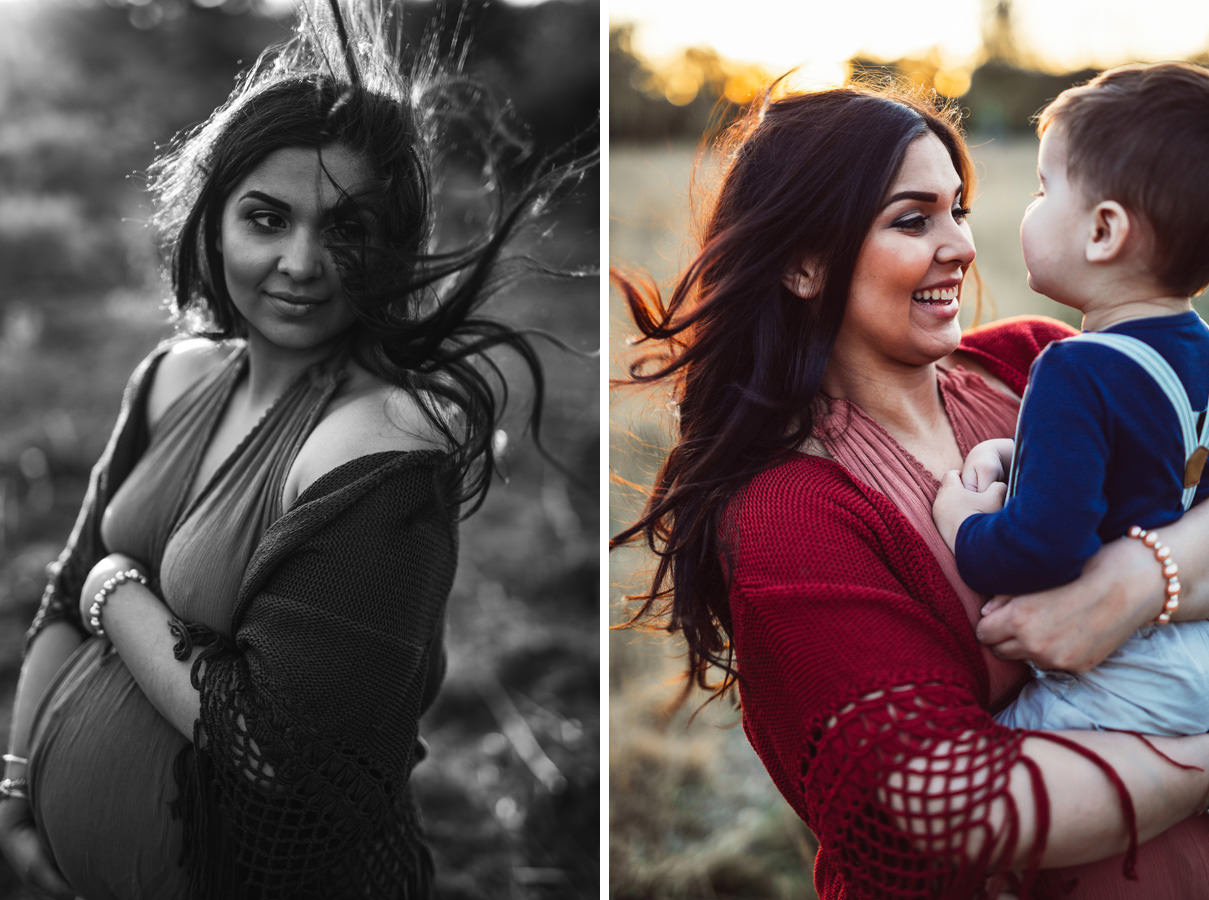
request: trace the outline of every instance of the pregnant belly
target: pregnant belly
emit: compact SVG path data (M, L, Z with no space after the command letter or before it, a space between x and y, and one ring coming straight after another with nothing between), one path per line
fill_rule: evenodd
M37 823L63 875L77 892L91 900L168 900L185 896L185 878L178 865L181 825L172 818L169 805L176 795L173 773L174 759L187 742L151 705L109 642L94 638L84 643L54 680L37 713L32 736L29 767L31 803Z

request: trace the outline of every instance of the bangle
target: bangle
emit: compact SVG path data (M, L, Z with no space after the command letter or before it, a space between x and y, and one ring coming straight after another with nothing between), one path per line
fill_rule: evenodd
M100 590L96 593L88 611L88 620L87 624L94 635L100 637L104 637L106 633L101 622L103 610L109 599L118 586L129 581L134 581L144 586L148 583L146 577L136 569L131 569L119 571L103 582Z
M6 753L0 758L5 764L10 763L24 765L28 765L28 759L11 753Z
M0 799L16 798L21 799L27 799L28 780L24 777L20 778L5 778L0 781Z
M1166 597L1163 608L1153 621L1154 624L1163 625L1168 624L1179 606L1179 598L1181 587L1178 577L1178 566L1172 558L1170 548L1160 542L1157 532L1147 530L1135 525L1129 529L1126 536L1141 540L1145 545L1153 550L1155 558L1161 565L1163 576L1166 580L1165 593Z

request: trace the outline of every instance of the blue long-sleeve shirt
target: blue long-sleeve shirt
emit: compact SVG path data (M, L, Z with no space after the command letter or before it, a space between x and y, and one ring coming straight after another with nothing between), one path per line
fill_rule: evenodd
M1132 524L1155 529L1180 518L1185 454L1176 412L1158 384L1136 363L1119 351L1089 341L1065 340L1050 345L1035 359L1017 427L1014 466L1019 467L1015 494L999 512L969 516L959 529L955 549L959 572L969 586L986 594L1018 594L1051 588L1075 579L1101 544L1123 535ZM1104 330L1140 338L1162 355L1178 375L1195 411L1205 410L1209 393L1209 328L1194 311L1176 315L1130 320ZM1196 492L1194 503L1209 495L1209 469Z

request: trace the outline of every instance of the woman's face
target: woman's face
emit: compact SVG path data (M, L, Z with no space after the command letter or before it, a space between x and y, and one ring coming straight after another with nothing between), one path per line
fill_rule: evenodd
M964 207L963 184L943 143L930 132L912 141L859 253L850 288L847 306L832 358L833 363L864 373L887 365L915 367L943 358L953 351L961 338L958 314L963 277L976 254Z
M369 226L349 201L367 190L372 173L363 159L343 146L335 145L321 150L299 147L279 149L267 155L231 192L224 203L220 235L224 277L232 302L248 326L249 340L262 340L286 350L308 350L322 345L344 333L356 321L329 248L333 242L358 242Z

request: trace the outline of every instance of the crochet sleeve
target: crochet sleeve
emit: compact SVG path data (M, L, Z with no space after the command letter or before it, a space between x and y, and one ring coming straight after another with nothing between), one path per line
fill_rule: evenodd
M91 568L106 554L100 535L100 526L105 504L132 467L146 442L145 395L155 367L170 345L164 343L146 357L136 369L126 385L118 418L100 458L91 471L85 497L66 545L56 560L48 566L48 579L36 614L26 634L24 647L26 652L36 636L51 623L61 621L69 623L84 637L89 636L80 619L78 605L80 593Z
M986 677L969 624L923 542L890 521L897 512L855 486L820 485L793 473L807 466L789 467L790 473L759 478L747 491L730 526L731 603L745 731L780 791L820 840L816 874L821 896L853 898L968 898L977 896L989 871L1014 848L1017 814L1007 787L1011 770L1020 759L1023 734L998 726L985 711ZM1033 781L1038 810L1047 809L1044 787L1036 776ZM1039 858L1045 830L1038 827L1038 846L1030 849Z
M430 868L405 788L414 762L419 718L443 664L440 626L456 563L456 510L447 466L418 464L365 490L350 508L308 521L307 493L287 515L304 536L300 544L290 539L288 552L275 548L271 529L244 583L257 585L253 595L241 597L233 645L212 645L194 660L194 678L202 703L193 746L178 765L181 799L177 812L187 820L186 854L195 898L394 897Z

